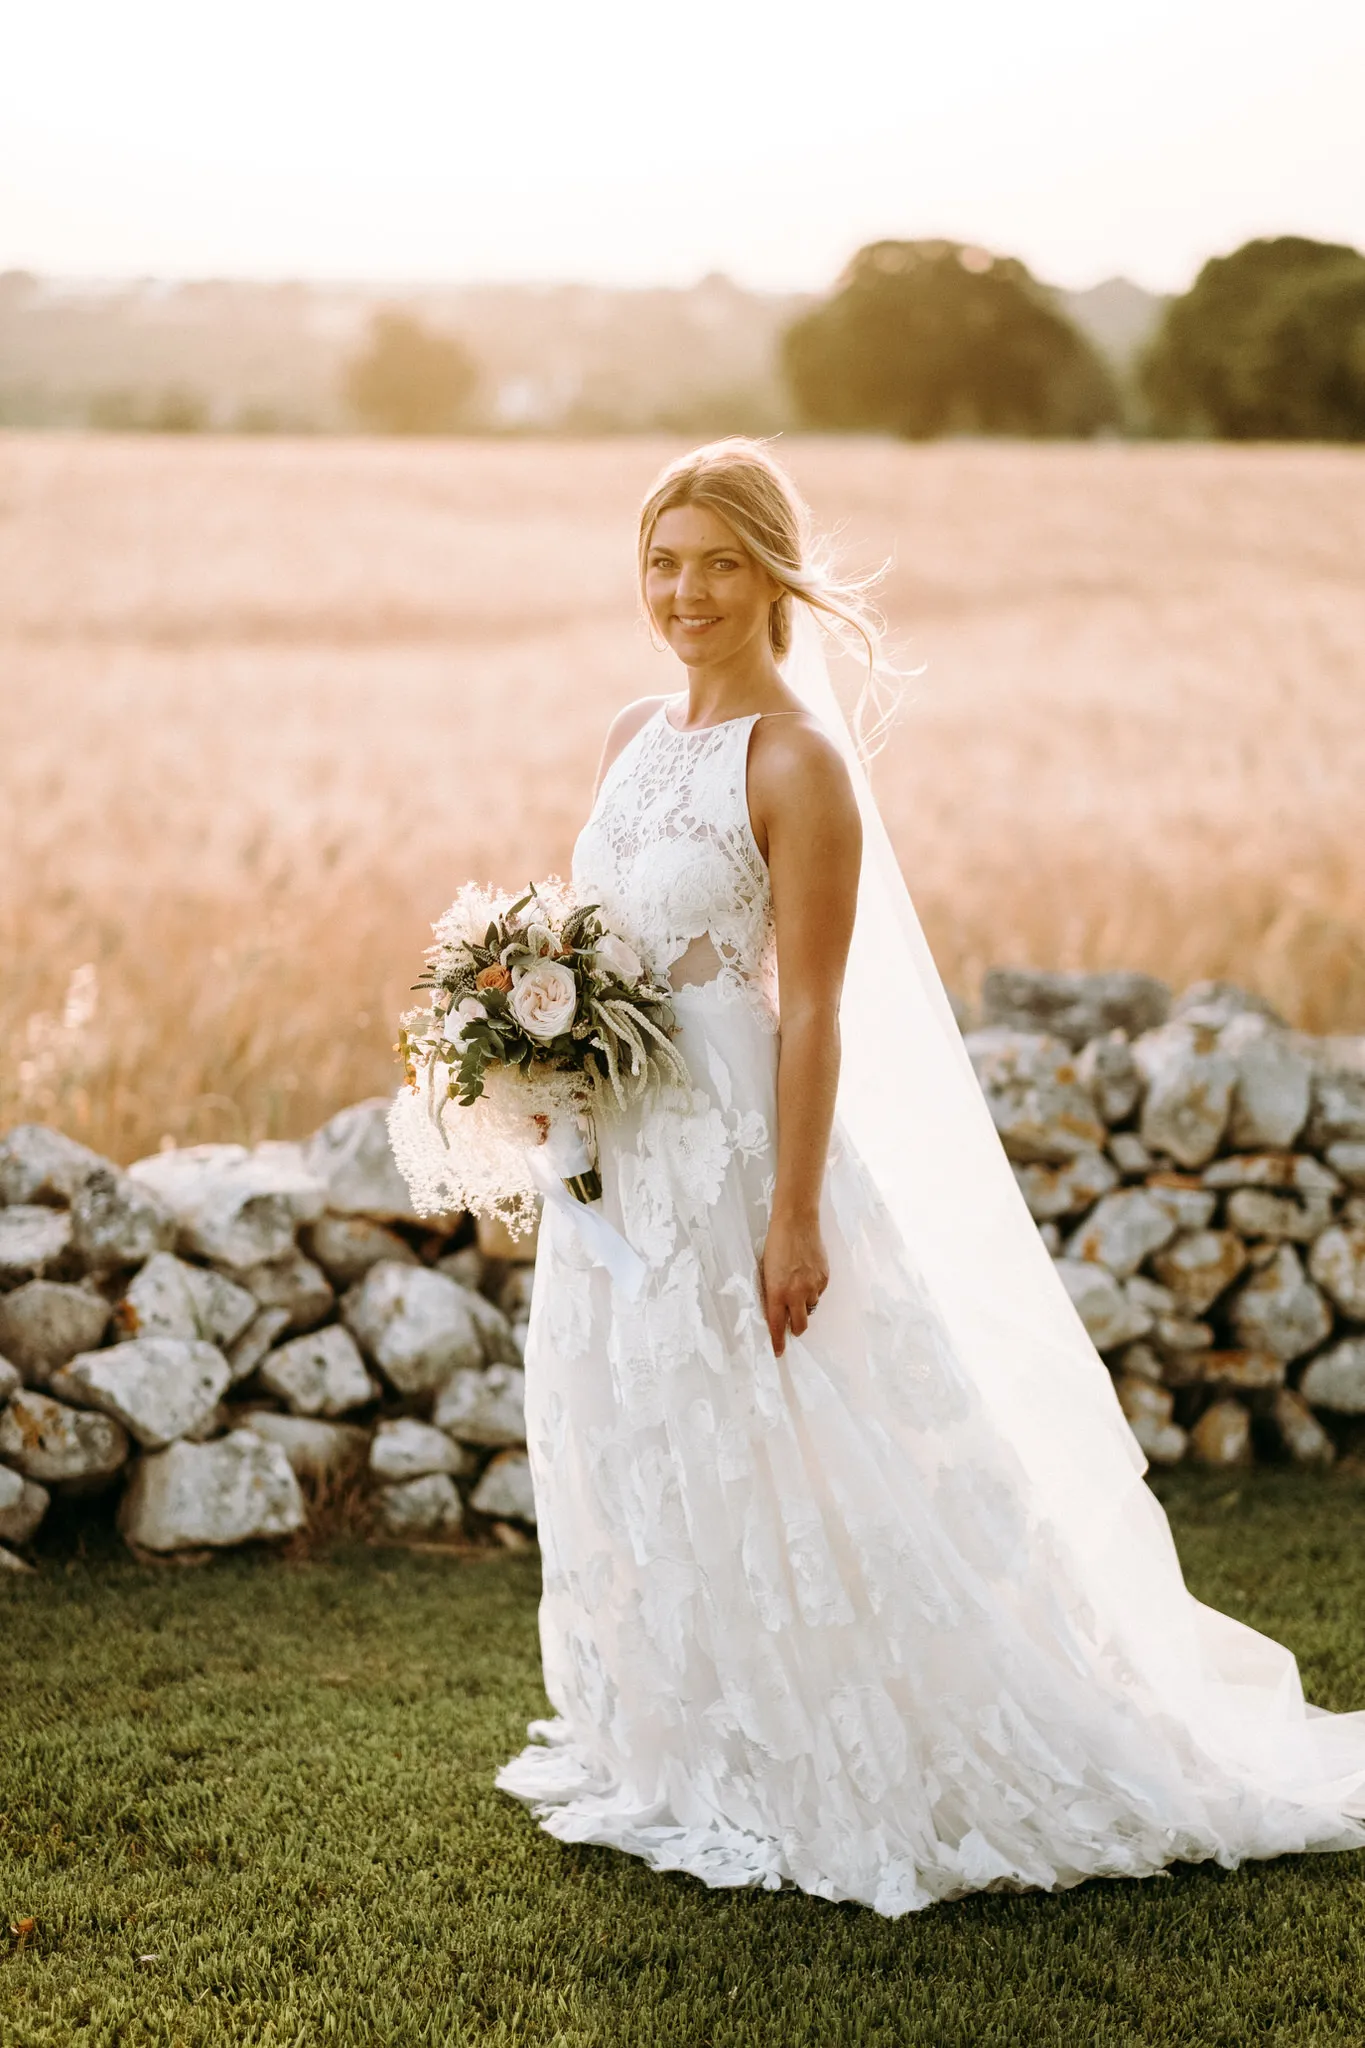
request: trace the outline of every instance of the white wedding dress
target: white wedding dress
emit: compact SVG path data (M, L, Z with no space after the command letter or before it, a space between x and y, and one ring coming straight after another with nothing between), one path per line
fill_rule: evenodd
M544 1211L526 1349L528 1438L543 1559L541 1630L546 1688L556 1714L497 1778L560 1840L608 1845L715 1886L783 1884L897 1915L982 1887L1064 1887L1093 1876L1143 1876L1179 1859L1220 1861L1364 1845L1365 1715L1330 1717L1305 1707L1289 1653L1191 1599L1099 1360L1082 1359L1094 1438L1073 1515L1050 1513L1039 1460L1023 1459L951 1327L970 1311L937 1295L842 1120L837 1120L821 1201L831 1280L806 1334L774 1357L762 1312L758 1268L774 1181L778 1020L769 880L750 827L745 776L753 718L683 732L684 698L657 710L610 767L574 854L573 881L676 987L675 1012L695 1091L606 1118L599 1127L604 1212L647 1266L637 1299L616 1287L559 1208ZM1113 1521L1084 1492L1094 1482L1115 1499ZM978 1296L1012 1280L981 1269ZM1104 1481L1114 1444L1124 1484ZM1063 1295L1040 1246L1044 1287Z

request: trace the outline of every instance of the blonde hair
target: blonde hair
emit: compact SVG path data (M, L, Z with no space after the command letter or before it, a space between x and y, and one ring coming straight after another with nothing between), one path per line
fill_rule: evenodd
M773 653L780 660L791 647L793 602L805 601L846 644L856 638L867 668L867 679L852 722L861 752L866 752L884 736L890 715L882 693L891 672L883 656L884 621L867 599L881 572L860 579L839 575L833 566L828 545L816 538L810 511L790 477L760 440L734 436L702 446L674 460L660 473L641 507L638 534L638 571L641 601L649 617L644 584L654 528L662 513L685 505L705 506L724 519L751 555L782 588L769 611L769 635ZM871 735L863 731L869 707L878 715Z

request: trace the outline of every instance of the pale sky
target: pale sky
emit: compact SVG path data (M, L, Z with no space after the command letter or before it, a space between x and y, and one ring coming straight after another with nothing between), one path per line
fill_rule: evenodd
M1365 244L1365 0L878 0L727 0L198 0L35 0L9 10L0 65L0 264L58 273L462 280L524 279L683 283L719 269L752 286L822 288L867 239L940 233L1020 255L1051 282L1080 287L1119 271L1154 289L1183 288L1203 260L1255 234L1291 231Z

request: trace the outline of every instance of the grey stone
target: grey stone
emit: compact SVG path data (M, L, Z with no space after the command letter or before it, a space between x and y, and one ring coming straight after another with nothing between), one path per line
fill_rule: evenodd
M245 1410L240 1416L240 1424L262 1438L281 1447L297 1477L315 1480L337 1480L363 1467L371 1440L368 1430L355 1424L263 1410Z
M241 1270L238 1277L262 1307L282 1307L288 1314L288 1329L299 1333L310 1330L333 1311L335 1300L331 1285L321 1267L296 1250L281 1259L262 1263Z
M1171 1465L1181 1462L1187 1448L1187 1433L1172 1421L1173 1396L1163 1387L1154 1384L1146 1377L1123 1375L1117 1381L1116 1388L1121 1408L1146 1457L1154 1464Z
M176 1221L166 1206L155 1194L125 1174L102 1168L91 1173L73 1198L70 1211L75 1252L90 1271L105 1272L142 1262L175 1243Z
M985 975L982 993L983 1025L1046 1033L1066 1041L1075 1050L1117 1028L1134 1036L1163 1022L1170 1011L1171 993L1166 984L1144 974L1124 971L1090 973L995 969Z
M1257 1393L1283 1386L1286 1373L1286 1360L1266 1350L1234 1349L1208 1351L1199 1361L1203 1383L1226 1392Z
M1314 1075L1312 1107L1303 1140L1306 1150L1323 1154L1338 1143L1365 1143L1365 1073L1358 1070L1325 1068Z
M128 1542L140 1548L164 1553L189 1548L230 1546L251 1540L285 1537L305 1524L307 1506L283 1448L248 1429L239 1429L206 1445L180 1442L138 1460L120 1507L119 1525Z
M1150 1198L1169 1215L1181 1231L1199 1231L1209 1226L1216 1206L1216 1197L1201 1187L1178 1184L1174 1176L1153 1177L1146 1188Z
M335 1286L344 1288L363 1278L372 1266L382 1260L416 1265L420 1263L415 1250L395 1231L364 1216L340 1216L327 1213L309 1228L308 1241L313 1256Z
M1226 1398L1213 1403L1199 1419L1190 1434L1190 1453L1197 1463L1217 1467L1236 1467L1254 1462L1250 1418L1247 1410L1235 1399Z
M504 1364L519 1366L521 1362L521 1351L511 1324L501 1309L481 1295L467 1292L468 1305L482 1342L484 1362L489 1365Z
M1310 1243L1327 1229L1332 1219L1331 1198L1325 1195L1278 1194L1260 1188L1240 1188L1229 1194L1226 1212L1228 1224L1246 1238Z
M1062 1234L1057 1224L1052 1221L1045 1221L1039 1225L1039 1237L1050 1256L1055 1259L1062 1256L1063 1245Z
M1345 1315L1355 1321L1365 1322L1365 1228L1345 1228L1338 1226L1326 1230L1316 1239L1309 1257L1309 1270L1313 1278Z
M1243 1016L1259 1018L1274 1026L1284 1028L1285 1021L1268 1001L1255 992L1227 980L1208 979L1192 983L1174 1002L1171 1013L1174 1019L1195 1011L1224 1023Z
M47 1490L35 1481L4 1466L0 1466L0 1542L21 1544L28 1541L38 1528L48 1508L50 1497Z
M17 1367L7 1358L0 1354L0 1408L24 1382Z
M50 1373L79 1352L93 1348L102 1342L110 1319L110 1305L101 1295L84 1287L44 1280L31 1280L0 1299L0 1346L30 1383L44 1385Z
M1156 1385L1162 1384L1164 1378L1163 1361L1151 1345L1143 1340L1126 1345L1117 1356L1115 1363L1118 1375L1144 1379Z
M1193 1354L1208 1350L1214 1344L1214 1332L1211 1325L1205 1321L1170 1313L1158 1314L1154 1334L1156 1343L1164 1354Z
M1173 1292L1183 1313L1200 1318L1239 1276L1246 1265L1246 1251L1239 1238L1232 1231L1204 1229L1179 1236L1153 1259L1153 1268L1159 1280Z
M444 1256L436 1263L435 1270L473 1292L482 1291L490 1274L495 1269L476 1244L470 1244ZM521 1268L509 1268L510 1272Z
M242 1335L258 1312L255 1295L221 1274L183 1261L168 1251L154 1254L130 1282L115 1311L116 1330L121 1339L158 1336L200 1339L226 1349Z
M1237 1070L1231 1056L1221 1051L1216 1030L1187 1018L1147 1033L1135 1041L1132 1053L1146 1084L1138 1132L1150 1149L1165 1154L1187 1169L1204 1165L1217 1151L1228 1122Z
M431 1473L377 1489L376 1499L380 1520L387 1533L398 1536L449 1536L459 1532L463 1523L463 1506L452 1479L445 1473Z
M409 1190L392 1155L387 1126L390 1098L374 1097L341 1111L318 1130L304 1148L308 1167L325 1186L326 1208L335 1214L367 1216L379 1221L421 1222L426 1231L445 1228L441 1221L417 1216Z
M1326 1154L1327 1165L1351 1188L1365 1191L1365 1140L1350 1141L1342 1140L1329 1145Z
M1007 1155L1018 1162L1058 1163L1102 1148L1106 1133L1088 1090L1080 1083L1069 1047L1059 1039L1002 1030L974 1032L965 1042Z
M72 1235L71 1219L67 1212L43 1205L15 1205L0 1210L0 1285L9 1286L43 1274L63 1260L70 1248Z
M120 1470L129 1455L129 1438L122 1426L108 1415L72 1408L45 1394L21 1388L0 1413L0 1457L28 1477L47 1484L101 1480Z
M1340 1191L1341 1183L1333 1171L1309 1154L1262 1153L1221 1158L1205 1168L1202 1177L1204 1187L1218 1191L1249 1188L1332 1196Z
M338 1416L376 1399L380 1390L369 1374L351 1332L336 1324L319 1331L301 1336L271 1351L258 1369L260 1385L284 1400L294 1414Z
M1121 1124L1134 1111L1140 1099L1142 1084L1126 1035L1118 1030L1105 1037L1092 1039L1082 1049L1076 1062L1078 1076L1091 1095L1099 1114L1107 1125Z
M1240 1287L1230 1304L1229 1318L1238 1341L1248 1349L1269 1351L1288 1362L1313 1350L1330 1334L1333 1319L1326 1299L1306 1274L1294 1248L1284 1245Z
M525 1443L525 1379L523 1371L507 1365L495 1365L484 1371L463 1369L455 1373L438 1395L432 1419L437 1426L462 1442L487 1447Z
M109 1161L87 1147L57 1131L39 1124L22 1124L11 1129L0 1140L0 1205L26 1204L68 1205L90 1172L99 1169L116 1171Z
M518 1521L535 1526L536 1509L529 1461L524 1451L509 1449L499 1453L490 1461L471 1496L470 1505L477 1512L492 1518Z
M1107 1146L1108 1153L1124 1180L1140 1179L1152 1170L1157 1161L1135 1131L1118 1131L1110 1134Z
M1263 1017L1245 1012L1233 1018L1221 1032L1220 1048L1234 1059L1236 1076L1226 1141L1241 1150L1263 1147L1287 1148L1293 1144L1308 1117L1312 1088L1312 1065L1282 1031L1277 1030Z
M463 1476L472 1470L474 1462L469 1454L441 1429L410 1417L380 1422L371 1441L369 1459L370 1470L377 1478L391 1482L403 1481L435 1472L444 1472L454 1476Z
M1095 1347L1102 1352L1112 1351L1149 1334L1153 1326L1152 1313L1129 1299L1114 1276L1096 1262L1065 1259L1056 1260L1056 1269Z
M144 1448L159 1449L190 1432L212 1415L230 1380L228 1363L219 1349L201 1340L172 1337L143 1337L111 1348L80 1353L51 1376L50 1384L57 1397L80 1406L96 1408L123 1425Z
M1365 1336L1350 1336L1341 1340L1311 1360L1300 1381L1299 1390L1303 1397L1315 1407L1349 1415L1365 1415Z
M1104 1196L1066 1243L1067 1258L1097 1261L1121 1279L1134 1274L1146 1257L1170 1241L1177 1229L1177 1221L1146 1190L1141 1188L1118 1191Z
M1335 1448L1331 1438L1300 1393L1282 1387L1276 1394L1271 1411L1271 1417L1281 1443L1293 1463L1308 1466L1328 1466L1335 1461Z
M185 1431L183 1440L191 1442L204 1442L222 1435L238 1423L237 1412L224 1401L219 1401Z
M344 1298L342 1311L346 1323L369 1356L399 1392L410 1395L433 1392L443 1386L455 1371L483 1364L485 1345L475 1297L452 1280L429 1269L381 1260Z
M1173 1314L1177 1307L1176 1299L1170 1290L1146 1275L1138 1273L1128 1277L1124 1284L1127 1297L1156 1316Z
M130 1176L162 1199L177 1220L181 1248L237 1270L284 1257L293 1249L297 1228L321 1215L326 1197L320 1180L290 1164L294 1148L285 1148L286 1157L252 1154L240 1145L206 1145L162 1152L137 1162L129 1169Z
M1077 1214L1117 1186L1119 1177L1116 1168L1099 1152L1087 1152L1061 1165L1015 1164L1013 1170L1031 1214L1036 1221L1043 1222Z
M247 1378L258 1368L278 1339L288 1329L289 1312L282 1308L261 1308L239 1339L231 1347L227 1355L233 1383L237 1384Z

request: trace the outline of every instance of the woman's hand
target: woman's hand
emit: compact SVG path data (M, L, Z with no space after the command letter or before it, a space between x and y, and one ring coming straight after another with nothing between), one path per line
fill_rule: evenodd
M829 1269L818 1221L814 1216L806 1222L793 1222L774 1217L767 1235L761 1263L761 1275L766 1319L775 1355L783 1356L788 1329L796 1337L803 1335L829 1279Z

